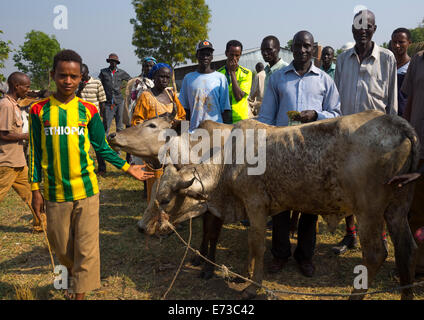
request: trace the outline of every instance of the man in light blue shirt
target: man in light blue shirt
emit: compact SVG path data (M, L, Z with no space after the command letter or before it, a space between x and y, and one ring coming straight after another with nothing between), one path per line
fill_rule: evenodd
M213 49L212 45L209 41L205 40L199 43L196 48L197 52L197 56L199 63L198 70L188 74L184 77L179 97L180 102L186 111L186 117L190 122L189 132L191 132L199 126L202 121L207 120L223 123L232 123L232 111L229 99L229 91L227 79L224 75L211 69L210 65L213 59Z
M338 91L334 82L328 74L313 65L312 60L314 41L313 35L306 31L301 31L294 36L292 48L294 60L290 65L272 74L268 82L258 120L264 123L277 126L288 126L288 120L287 111L300 111L299 122L306 123L340 116L340 101ZM316 229L317 215L306 214L302 213L299 221L298 236L298 244L293 256L298 264L303 275L309 277L313 276L315 268L312 262L316 239ZM269 268L269 272L274 273L280 271L288 261L291 253L289 234L290 230L290 212L283 212L272 217L273 223L272 246L273 261Z

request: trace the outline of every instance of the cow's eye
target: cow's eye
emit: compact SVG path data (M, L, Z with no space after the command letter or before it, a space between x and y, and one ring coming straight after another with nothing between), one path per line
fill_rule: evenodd
M151 128L156 128L156 125L152 123L147 126Z

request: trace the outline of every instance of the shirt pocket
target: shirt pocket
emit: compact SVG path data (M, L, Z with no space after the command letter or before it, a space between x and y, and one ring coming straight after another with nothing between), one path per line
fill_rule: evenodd
M21 115L16 112L15 115L15 119L14 123L17 128L22 128L23 124L23 119L22 121Z
M376 98L377 98L384 101L386 100L385 87L384 81L374 77L371 77L369 81L369 93Z

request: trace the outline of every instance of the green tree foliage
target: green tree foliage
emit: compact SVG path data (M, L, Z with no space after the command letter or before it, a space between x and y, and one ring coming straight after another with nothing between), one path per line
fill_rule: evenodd
M293 40L291 38L288 42L287 40L287 43L285 47L285 49L290 50L291 50L292 44L293 44Z
M195 47L198 42L208 38L208 25L211 16L209 8L205 3L205 0L133 0L132 3L136 13L136 19L129 20L134 27L133 39L132 43L136 48L135 52L140 60L147 56L154 56L158 61L167 63L174 67L179 64L187 62L187 59L194 61L196 52Z
M24 43L13 57L16 67L21 71L28 74L30 77L32 82L32 86L37 89L44 89L48 87L49 83L49 71L51 70L54 56L61 50L59 42L56 39L54 35L50 36L40 31L33 30L26 34Z
M418 27L414 29L410 29L411 33L411 39L413 43L422 42L424 42L424 18L423 20L419 25Z
M4 68L5 67L4 62L5 61L7 60L11 51L10 45L12 44L11 41L4 41L0 39L0 70ZM6 80L5 76L1 73L0 74L0 81L4 81ZM4 31L0 30L0 34L4 33L2 32Z

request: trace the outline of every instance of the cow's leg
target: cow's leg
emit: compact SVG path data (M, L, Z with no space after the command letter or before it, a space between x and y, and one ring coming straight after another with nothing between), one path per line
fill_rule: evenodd
M208 216L206 220L206 228L205 233L207 233L206 238L208 242L207 243L208 250L207 257L210 261L215 262L216 247L222 228L222 224L223 224L222 220L218 218L212 214L208 212ZM205 262L201 275L202 278L206 280L212 278L214 273L214 265L208 262Z
M208 253L208 247L209 239L206 237L208 236L207 229L208 220L212 214L211 213L207 211L202 217L203 225L202 224L203 229L202 240L199 251L201 255L206 257ZM191 261L192 265L197 266L198 266L202 263L203 259L202 257L196 254L192 259Z
M413 283L415 274L415 258L417 251L417 247L413 238L408 222L407 216L409 208L410 199L402 201L398 200L396 204L392 204L386 209L385 216L387 226L394 246L396 266L399 272L401 286L411 285ZM413 299L413 292L412 288L402 289L401 299ZM412 190L410 194L413 194ZM404 196L409 197L409 195Z
M248 231L248 244L249 248L248 271L249 275L252 274L252 281L260 285L262 284L264 263L265 242L266 222L266 217L265 213L266 211L261 208L253 208L253 206L248 210L255 210L253 214L248 214L251 225ZM244 299L253 299L256 295L256 291L258 288L256 284L252 283L245 289L244 289L242 297Z
M356 215L359 237L361 245L363 258L363 263L367 271L367 288L368 288L387 256L387 252L384 246L381 236L384 225L383 212L375 211L360 212L362 214ZM367 289L355 289L351 292L355 294L364 293L360 295L352 295L349 300L362 300L365 296Z

